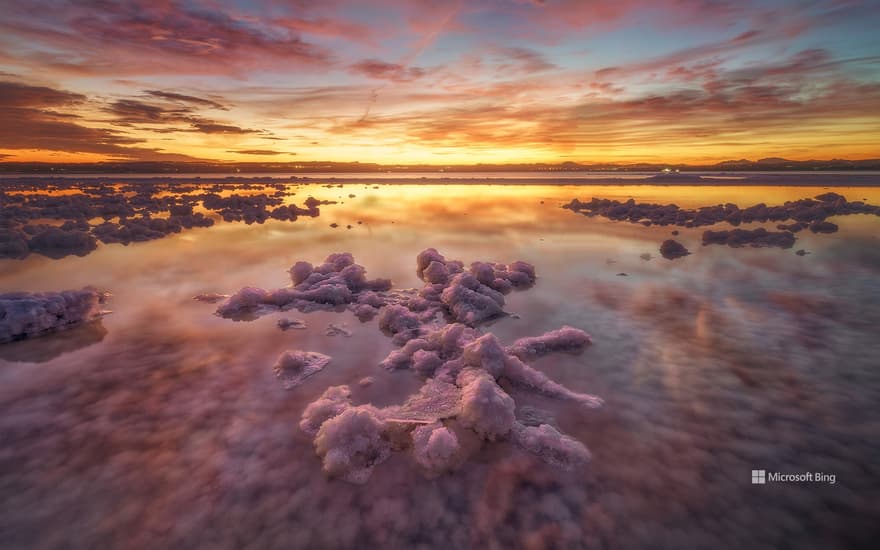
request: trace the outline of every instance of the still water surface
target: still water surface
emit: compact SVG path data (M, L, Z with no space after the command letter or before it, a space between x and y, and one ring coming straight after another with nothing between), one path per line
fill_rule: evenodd
M793 250L700 247L702 229L682 229L678 239L694 253L677 261L662 260L657 249L673 230L584 217L559 207L573 198L635 199L694 207L724 202L776 204L821 193L817 188L602 186L347 185L340 187L300 186L291 203L312 196L342 201L322 208L321 217L261 224L223 223L129 246L105 245L83 258L0 260L0 290L61 290L92 285L112 291L111 314L95 324L45 338L0 346L0 545L7 548L57 547L452 548L677 548L844 547L868 543L878 522L880 403L880 339L880 217L832 217L841 230L828 236L801 232ZM581 356L548 356L534 365L573 390L600 395L607 405L596 412L513 390L515 401L550 411L563 431L584 442L594 455L591 464L574 472L559 471L504 443L489 444L459 471L429 480L400 452L378 467L364 487L325 478L310 439L296 427L303 408L331 385L351 384L354 403L396 404L422 385L410 372L386 372L377 366L393 346L372 321L361 324L350 312L286 313L307 321L309 329L280 332L275 314L247 323L212 316L214 306L191 300L202 292L231 293L243 286L277 288L290 283L286 271L297 259L317 263L332 252L351 251L372 277L390 277L398 288L419 287L414 257L427 246L463 262L528 260L540 276L535 288L507 296L507 310L519 314L486 327L505 342L569 325L589 331L595 343ZM285 392L270 367L287 348L317 351L334 357L331 365L299 387ZM834 473L837 483L750 484L750 470ZM878 188L834 188L849 199L880 203ZM352 337L324 335L329 322L348 324ZM356 384L364 375L376 378L368 388Z

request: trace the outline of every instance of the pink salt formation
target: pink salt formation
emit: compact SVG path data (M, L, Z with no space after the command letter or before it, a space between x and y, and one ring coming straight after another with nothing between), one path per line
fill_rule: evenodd
M552 465L570 469L582 466L591 456L584 445L548 424L529 425L518 419L516 401L503 387L514 386L550 397L574 402L588 409L599 407L602 399L565 388L526 363L551 353L580 353L592 342L588 334L569 325L541 336L522 338L505 347L493 333L484 333L477 325L502 311L504 292L533 285L536 279L534 267L521 261L506 265L475 261L466 271L462 262L448 261L433 248L419 254L416 273L425 280L425 288L417 294L402 294L382 307L378 317L378 327L398 345L380 364L388 370L409 369L424 379L423 387L399 405L378 408L368 404L353 405L348 385L332 387L305 409L299 427L315 437L315 448L328 475L356 483L366 483L373 470L395 450L408 450L418 466L429 478L458 467L482 444L506 441ZM463 444L463 439L478 442L476 446Z
M110 294L90 287L79 290L68 290L60 292L14 292L0 294L0 343L40 336L96 320L106 313L102 308Z

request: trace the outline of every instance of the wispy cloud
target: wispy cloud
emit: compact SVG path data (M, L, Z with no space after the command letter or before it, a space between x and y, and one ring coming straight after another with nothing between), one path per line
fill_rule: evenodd
M32 149L73 153L99 153L114 158L137 159L189 159L188 155L164 154L153 148L140 146L144 141L110 129L90 126L71 113L58 114L55 110L66 110L82 104L87 100L84 95L42 86L32 86L16 82L0 81L0 149L18 150Z
M308 160L411 159L582 159L667 157L820 156L833 149L840 156L880 156L876 143L880 59L873 36L880 14L862 2L768 0L617 0L488 0L484 2L403 0L305 2L190 0L112 2L104 0L36 0L4 3L0 27L1 155L23 150L82 152L114 158L143 158L169 154L241 160L242 155L291 156Z

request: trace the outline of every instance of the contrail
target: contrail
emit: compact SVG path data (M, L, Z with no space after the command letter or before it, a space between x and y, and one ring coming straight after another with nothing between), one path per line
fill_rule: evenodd
M433 44L444 29L461 8L464 0L459 0L448 13L433 30L426 34L416 47L412 53L402 59L399 64L402 70L406 69L429 47ZM358 124L365 122L369 115L378 98L379 92L387 86L387 82L371 90L368 102L365 110L362 116L357 121Z

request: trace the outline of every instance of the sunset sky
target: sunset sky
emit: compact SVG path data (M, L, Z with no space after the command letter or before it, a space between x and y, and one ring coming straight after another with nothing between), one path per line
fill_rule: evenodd
M862 159L880 157L880 7L878 1L620 0L421 0L107 1L0 0L0 161L207 160L270 162L316 161L455 164L486 162L702 162L761 157Z

